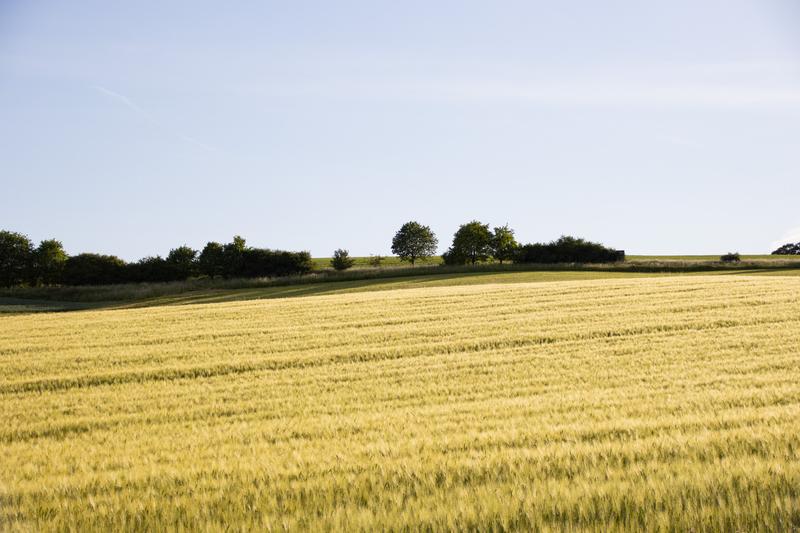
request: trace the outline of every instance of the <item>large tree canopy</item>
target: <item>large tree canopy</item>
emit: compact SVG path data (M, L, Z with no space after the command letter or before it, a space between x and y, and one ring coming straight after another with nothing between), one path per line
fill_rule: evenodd
M51 285L61 283L65 264L68 257L61 242L54 239L42 241L33 253L33 271L32 282L35 284Z
M494 228L491 240L491 244L492 256L502 264L506 260L512 260L519 245L515 239L514 230L507 225Z
M468 263L474 264L478 262L487 260L491 256L492 233L490 232L488 224L483 224L476 220L471 221L471 222L461 225L454 235L452 246L445 255L445 262L451 264L461 264Z
M30 275L31 271L33 256L33 247L29 238L23 234L7 231L0 231L0 286L9 287L21 284L27 281Z
M402 226L395 235L392 241L392 252L402 260L408 261L413 265L416 260L428 258L436 253L438 241L435 235L428 226L422 225L415 221L409 221Z

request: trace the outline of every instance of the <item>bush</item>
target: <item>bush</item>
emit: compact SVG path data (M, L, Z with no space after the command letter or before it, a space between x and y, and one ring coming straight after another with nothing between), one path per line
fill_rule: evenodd
M723 262L729 263L740 262L741 260L740 254L737 252L733 253L728 253L720 257L720 261Z
M121 259L115 256L90 253L84 253L67 258L64 267L63 280L65 284L74 285L95 285L120 283L126 281L127 275L127 264Z
M384 259L382 256L378 255L370 255L368 262L369 265L376 268L380 267Z
M798 243L789 243L782 246L772 252L772 255L800 255L800 242Z
M546 244L542 243L527 244L518 248L514 260L519 263L610 263L624 260L624 252L606 247L600 244L569 236L563 236L557 240Z
M442 259L442 264L449 266L462 265L466 264L469 260L465 256L459 253L458 251L451 248L444 252L441 257Z
M349 256L349 251L342 249L337 249L334 253L331 260L331 264L333 268L339 271L348 269L352 267L355 261Z
M299 252L284 252L291 254L292 270L291 274L299 275L306 274L312 271L314 267L314 264L310 252L306 251Z
M274 277L305 274L311 271L313 264L309 252L292 252L254 248L247 248L242 253L242 268L241 275L245 277Z
M126 264L123 282L157 282L172 281L172 275L169 266L163 258L159 256L148 256L134 263Z

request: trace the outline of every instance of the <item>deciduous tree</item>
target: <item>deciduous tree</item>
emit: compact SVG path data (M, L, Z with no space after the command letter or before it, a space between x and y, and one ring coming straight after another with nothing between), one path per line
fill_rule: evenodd
M438 241L435 235L428 226L422 225L415 221L410 221L402 225L392 240L392 252L402 260L409 261L413 266L418 259L425 259L436 254Z
M201 252L198 259L198 268L201 273L213 279L224 274L224 268L223 247L220 243L211 241L207 243Z
M35 285L42 284L47 285L60 284L62 280L65 265L68 257L60 241L53 239L41 241L39 245L33 252L33 262L32 283Z
M196 260L198 252L188 246L184 245L169 251L166 261L172 271L173 275L176 280L184 280L196 274L197 268Z
M513 230L507 224L500 227L495 227L491 239L491 250L492 256L502 264L506 260L512 260L518 246Z
M492 235L487 224L483 224L476 220L470 222L462 225L454 235L453 242L447 253L447 260L450 264L467 263L475 264L479 261L485 261L491 255L491 249Z
M331 260L331 265L335 269L340 271L345 270L352 267L355 261L349 256L349 251L342 249L338 249L334 251L333 256Z
M20 233L5 231L0 231L0 286L9 287L21 284L27 281L30 275L33 256L33 248L30 239L26 236Z

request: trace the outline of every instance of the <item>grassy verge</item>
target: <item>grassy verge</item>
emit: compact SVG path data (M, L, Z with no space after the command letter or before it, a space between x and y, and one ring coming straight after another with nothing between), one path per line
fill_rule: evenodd
M800 268L800 260L755 259L732 264L713 261L674 260L662 261L629 261L613 264L486 264L459 266L449 266L437 265L375 268L363 267L341 272L328 269L306 275L281 278L223 279L194 279L180 282L127 284L99 286L30 287L0 290L0 298L10 299L30 299L44 301L79 302L119 302L155 299L195 292L226 291L241 289L260 289L295 286L317 285L328 283L367 283L394 278L443 278L464 275L523 272L557 273L566 272L637 274L720 273L780 272ZM323 288L295 292L308 293L328 292Z

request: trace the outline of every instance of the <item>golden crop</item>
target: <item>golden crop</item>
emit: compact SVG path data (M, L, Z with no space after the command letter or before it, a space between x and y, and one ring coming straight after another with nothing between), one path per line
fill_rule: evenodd
M330 530L520 530L539 529L790 530L800 525L800 278L716 276L440 287L227 303L0 317L0 530Z

